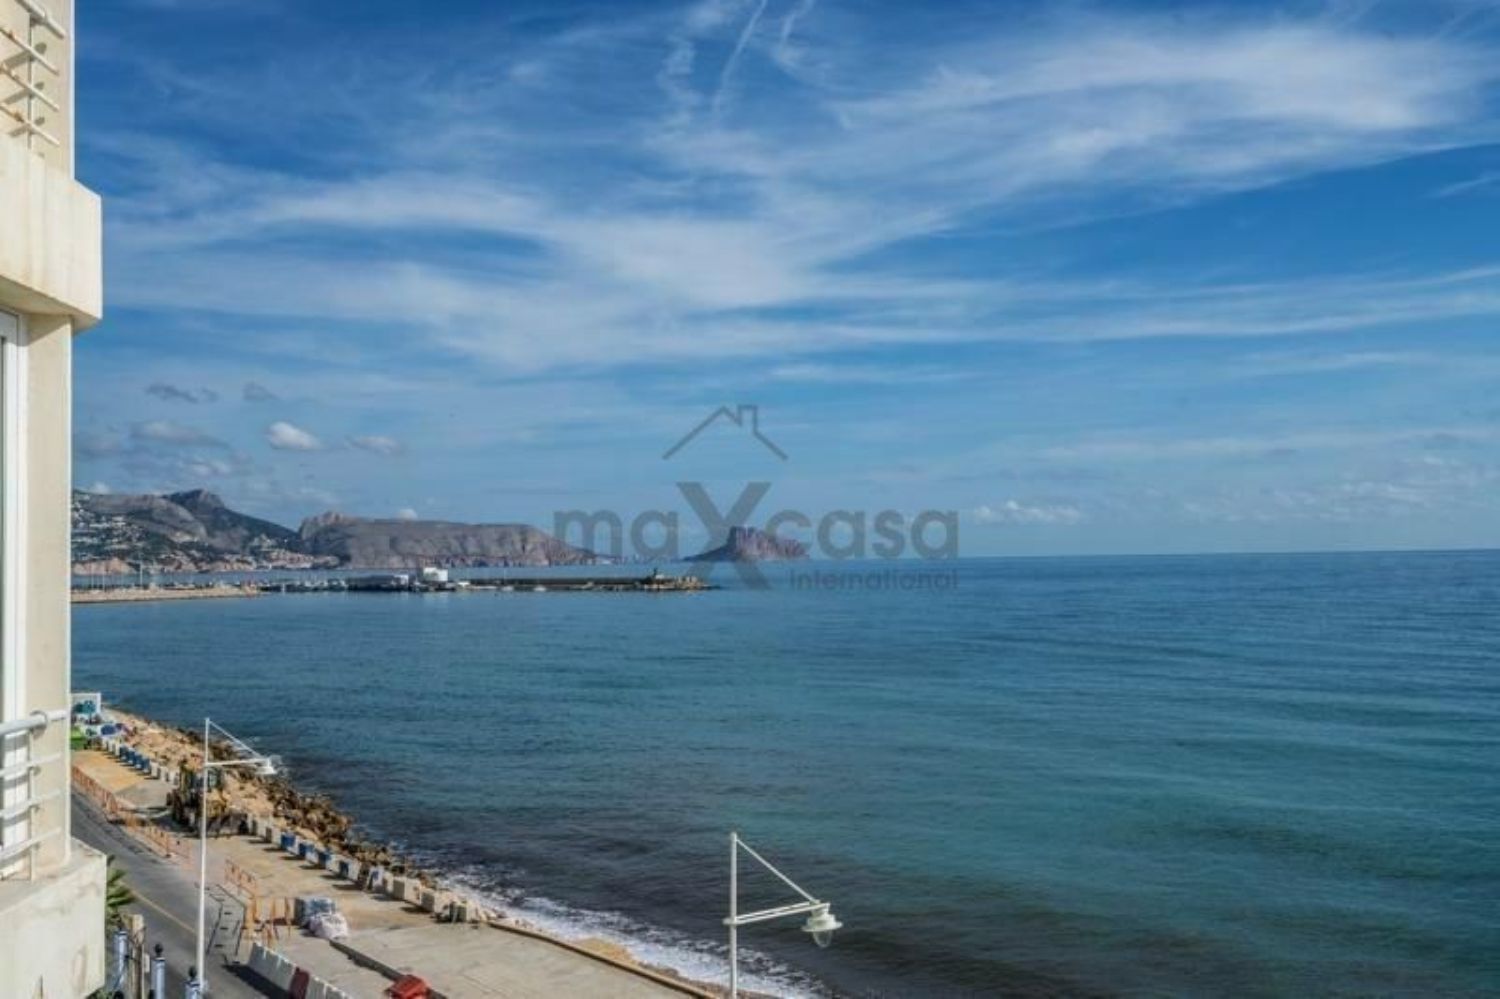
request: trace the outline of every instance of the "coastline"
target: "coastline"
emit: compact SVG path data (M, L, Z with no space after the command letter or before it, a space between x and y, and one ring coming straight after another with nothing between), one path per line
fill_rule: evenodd
M260 596L261 592L258 588L246 585L216 584L211 586L189 587L162 587L144 588L120 587L93 589L87 588L74 588L71 593L72 604L92 604L154 602L172 600L213 599Z
M260 935L317 972L349 963L390 973L412 969L396 957L420 957L419 973L427 966L457 966L475 959L473 935L461 933L462 926L494 928L509 935L480 940L495 957L518 946L511 936L546 946L532 955L539 970L562 964L556 971L570 980L593 965L622 977L609 987L617 995L684 995L704 998L724 995L722 986L690 978L677 968L642 959L627 942L592 935L580 937L531 921L491 895L464 884L462 878L420 865L396 846L366 840L353 833L355 822L326 796L304 792L286 779L220 770L225 780L209 797L210 861L223 864L223 886L240 893L250 912L267 911L268 898L285 900L288 915L292 896L335 895L341 910L371 931L352 941L325 942L268 921ZM197 862L192 824L172 823L173 797L180 767L202 759L201 736L111 707L112 720L125 725L123 743L149 762L144 769L119 762L109 753L90 750L74 753L74 772L81 792L136 838L171 859ZM391 942L399 938L419 939L420 947ZM245 959L256 939L242 940ZM228 756L227 747L214 746L213 756ZM429 979L436 988L444 979L440 972ZM745 996L769 995L741 989Z

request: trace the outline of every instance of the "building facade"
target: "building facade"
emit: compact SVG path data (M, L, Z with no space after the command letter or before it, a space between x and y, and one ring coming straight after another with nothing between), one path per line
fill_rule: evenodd
M69 824L70 590L71 394L72 337L98 320L102 314L101 211L100 199L74 179L74 12L72 0L0 0L0 466L4 473L0 498L0 816L0 996L24 999L84 996L105 985L105 858L71 839Z

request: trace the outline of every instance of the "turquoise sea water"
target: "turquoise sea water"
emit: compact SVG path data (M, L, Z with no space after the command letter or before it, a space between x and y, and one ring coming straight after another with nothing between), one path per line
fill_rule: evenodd
M78 607L74 614L74 683L160 718L190 725L207 713L285 757L296 779L331 793L366 826L539 921L568 932L619 936L650 958L721 979L729 828L830 901L846 926L828 951L815 950L792 922L746 930L755 982L785 990L873 995L1233 994L1478 995L1500 991L1500 553L961 560L954 587L877 590L734 587L703 594L283 595L259 599ZM751 880L746 904L783 902L766 882Z

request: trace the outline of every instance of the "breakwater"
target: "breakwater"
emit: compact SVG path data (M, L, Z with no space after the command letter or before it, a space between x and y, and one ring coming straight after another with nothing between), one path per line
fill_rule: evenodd
M698 576L651 573L643 576L591 575L503 577L450 580L445 572L429 570L417 573L393 572L360 575L314 576L237 582L176 582L158 585L78 586L71 591L74 604L116 603L257 596L266 593L290 594L342 592L357 593L662 593L699 592L717 588Z
M252 585L234 585L218 583L209 585L129 586L94 588L77 587L72 590L72 603L79 604L116 603L247 597L259 596L263 587Z

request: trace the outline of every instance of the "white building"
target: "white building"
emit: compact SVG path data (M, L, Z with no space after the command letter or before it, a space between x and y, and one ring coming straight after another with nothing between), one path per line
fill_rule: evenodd
M72 0L0 0L0 462L4 475L0 501L0 754L0 996L10 999L83 996L104 985L104 857L72 840L69 827L69 563L71 355L73 335L98 321L102 311L100 199L74 180L74 45Z

